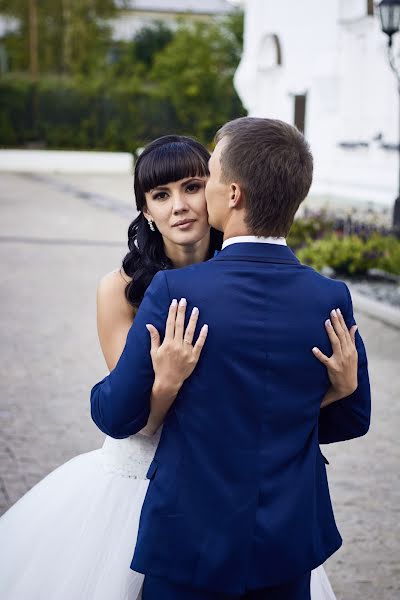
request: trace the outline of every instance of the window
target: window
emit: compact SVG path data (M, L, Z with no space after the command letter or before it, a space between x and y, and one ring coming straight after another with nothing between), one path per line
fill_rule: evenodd
M262 38L259 48L258 59L258 68L261 70L267 70L282 65L282 53L280 41L276 34L268 34Z
M373 16L375 11L374 6L377 0L340 0L339 7L339 21L344 22L348 22L361 20L368 16Z
M305 131L306 104L306 103L306 94L301 95L294 95L294 124L304 135Z

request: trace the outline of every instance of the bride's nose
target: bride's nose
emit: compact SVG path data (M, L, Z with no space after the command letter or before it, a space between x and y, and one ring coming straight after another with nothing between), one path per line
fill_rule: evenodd
M186 198L184 193L180 193L178 192L173 195L173 213L176 214L182 214L180 213L185 212L188 210L188 206Z

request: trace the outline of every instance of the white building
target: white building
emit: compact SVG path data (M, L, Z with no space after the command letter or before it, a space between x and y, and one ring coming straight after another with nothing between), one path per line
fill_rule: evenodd
M343 201L362 206L365 202L391 208L398 191L399 157L397 147L399 140L399 99L396 80L387 62L387 37L381 32L378 12L371 0L244 0L245 16L245 35L244 54L235 79L236 86L243 103L251 116L279 118L304 128L305 134L311 145L315 160L315 176L311 195L324 200Z

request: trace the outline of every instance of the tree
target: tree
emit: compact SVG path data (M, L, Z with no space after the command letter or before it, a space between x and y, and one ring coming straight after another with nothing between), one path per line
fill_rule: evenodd
M243 49L244 33L244 14L242 10L236 10L229 14L224 18L223 22L223 27L226 34L231 36L232 40L232 59L237 65L240 61Z
M210 142L217 128L227 120L246 114L233 87L233 77L241 53L240 42L226 24L198 22L192 25L181 25L170 44L156 56L151 74L155 94L163 96L171 102L183 131L191 133L203 141Z
M104 63L108 45L111 35L110 25L105 20L114 16L117 10L115 6L114 0L34 0L37 10L37 23L39 67L41 73L88 74L99 68ZM0 14L13 17L19 22L18 32L7 35L4 40L5 47L9 55L12 69L24 71L28 70L30 61L29 52L29 2L25 0L0 0Z
M167 30L163 24L146 27L130 42L111 41L107 27L98 15L109 16L107 0L37 0L40 10L38 16L40 72L54 74L65 73L66 77L40 77L36 82L25 76L1 77L0 82L0 145L18 145L39 141L51 148L90 148L132 151L154 138L173 132L195 136L206 144L210 144L218 127L228 120L246 114L233 87L233 76L241 56L243 17L236 13L227 19L192 23L182 22L176 30ZM28 69L28 49L22 44L26 38L22 34L28 23L26 8L29 0L0 0L0 9L8 6L9 14L20 15L19 33L7 40L14 43L14 71L17 58Z
M174 36L174 32L162 22L156 21L151 25L146 26L140 29L134 38L133 43L133 51L135 59L143 64L147 67L151 67L154 61L155 55L164 49L172 40Z
M140 77L144 80L147 80L149 71L153 65L155 56L165 48L172 40L174 36L174 32L161 21L154 21L153 23L142 27L130 41L122 41L114 42L108 53L109 68L106 73L115 79L126 79L134 77Z

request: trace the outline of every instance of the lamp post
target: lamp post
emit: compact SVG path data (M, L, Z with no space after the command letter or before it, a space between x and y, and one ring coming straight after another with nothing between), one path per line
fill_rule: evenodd
M400 26L400 0L383 0L378 4L382 30L388 37L387 51L389 64L396 77L398 85L399 99L400 102L400 65L396 63L396 58L394 54L392 40L393 35L399 32ZM398 147L399 157L399 179L398 196L395 201L393 215L393 229L395 234L400 238L400 132L399 135Z

